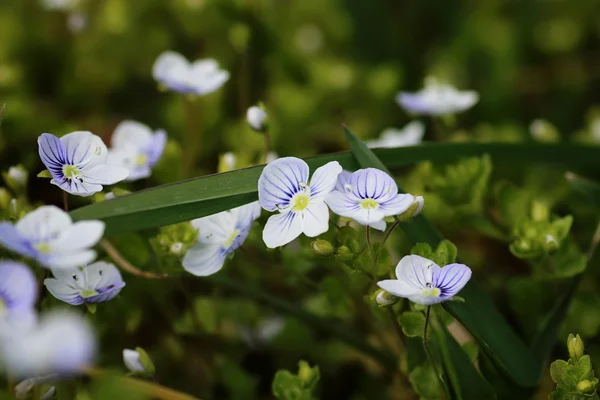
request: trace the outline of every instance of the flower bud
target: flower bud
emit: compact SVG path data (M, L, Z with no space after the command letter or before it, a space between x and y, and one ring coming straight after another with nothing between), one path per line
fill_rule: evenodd
M266 121L268 116L265 110L258 106L251 106L247 111L247 121L252 129L258 132L265 132L267 128L267 124Z
M530 132L533 138L541 142L556 142L560 140L560 136L556 128L549 122L545 120L541 119L535 119L530 125Z
M171 254L178 255L180 255L183 249L183 243L179 242L176 242L171 245L170 250Z
M584 352L584 345L578 333L575 337L573 334L569 334L567 341L567 345L569 356L575 360L577 360L583 356Z
M417 215L422 211L424 204L424 198L421 196L416 196L414 199L413 203L411 205L405 212L398 216L399 220L402 221L406 221L413 217Z
M227 152L223 154L220 157L218 165L218 171L219 173L231 171L235 169L236 169L236 157L234 153L232 152Z
M20 165L9 167L8 172L3 174L6 182L9 187L16 192L20 193L26 188L28 177L28 173L26 169Z
M318 381L320 376L320 372L318 366L311 368L309 364L303 360L298 363L298 377L302 383L303 387L307 387L309 388L313 386Z
M354 255L352 251L346 246L340 246L337 250L336 255L336 259L337 257L340 261L345 262L351 261L354 257Z
M559 248L559 244L555 237L551 234L547 234L546 236L545 243L545 248L547 253L551 255L555 253L558 249Z
M317 239L311 243L311 249L313 253L319 256L329 256L333 254L334 250L334 249L333 245L329 242L325 240L319 239Z
M374 293L374 299L378 305L383 307L392 305L396 303L399 299L382 289L380 289Z
M128 349L123 349L123 360L126 367L134 374L146 376L154 376L155 372L155 368L151 358L142 348L138 347L134 350Z
M531 214L534 221L544 221L548 219L549 217L549 211L548 206L544 203L539 201L535 201L532 203Z
M578 383L576 387L579 392L585 394L593 394L596 390L596 385L590 381L588 380L583 380Z

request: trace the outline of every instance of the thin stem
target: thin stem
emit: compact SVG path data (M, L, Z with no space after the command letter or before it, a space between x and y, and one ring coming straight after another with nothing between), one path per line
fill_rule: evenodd
M68 193L65 191L63 191L63 203L64 211L67 212L69 211L68 198Z
M400 221L399 219L395 219L394 223L391 226L387 231L381 244L378 250L375 260L375 265L378 265L381 253L383 250L385 244L394 229L398 226Z
M183 393L174 390L155 383L150 382L128 377L119 377L119 379L129 387L145 394L149 396L163 400L200 400L199 398ZM109 374L102 370L90 367L84 367L81 371L85 374L93 378L96 377L101 377Z
M404 340L404 334L396 316L392 308L388 307L387 309L390 316L399 341L403 346L405 345Z
M263 132L264 140L264 163L267 164L268 160L268 155L270 151L271 148L270 137L267 129Z
M106 252L121 269L128 272L133 275L149 279L161 279L169 277L167 274L158 274L150 272L140 270L127 261L111 243L107 240L103 239L100 243L101 246Z
M427 334L430 317L430 314L431 306L428 306L426 312L425 322L424 329L423 341L425 346L426 346L428 338L427 339Z
M193 176L193 170L197 154L202 145L203 133L201 127L197 123L199 112L199 108L192 99L185 97L184 101L186 124L186 128L184 144L184 151L183 158L185 171L188 176Z
M375 268L374 267L374 257L372 244L371 239L370 230L370 226L367 225L366 228L366 239L369 252L371 261L371 269Z

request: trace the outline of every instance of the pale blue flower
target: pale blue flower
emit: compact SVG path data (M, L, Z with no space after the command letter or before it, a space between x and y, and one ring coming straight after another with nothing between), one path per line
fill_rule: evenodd
M439 82L434 78L429 77L426 81L425 86L421 91L415 93L401 92L397 95L396 100L407 112L415 114L432 115L432 116L452 114L465 111L474 106L479 101L479 96L477 92L473 91L459 91L455 88L447 84L443 84Z
M379 139L368 141L365 143L371 148L391 148L411 146L421 143L423 137L425 132L425 127L423 123L419 121L413 121L408 124L402 129L388 128L383 131Z
M82 196L90 196L103 190L102 185L110 185L123 180L128 176L128 169L119 166L107 165L107 149L101 138L87 131L76 131L59 138L49 133L44 133L38 138L39 154L42 161L52 176L51 183L71 194Z
M278 211L279 213L270 217L263 231L263 239L268 248L273 248L287 244L303 233L307 236L314 237L326 232L329 226L329 211L324 201L325 197L332 191L337 181L338 175L342 172L342 168L338 162L332 161L317 169L309 182L309 167L303 160L293 157L283 157L275 160L266 165L258 181L258 192L260 205L267 211Z
M55 278L48 278L44 280L44 284L50 293L56 298L72 305L79 305L85 303L97 303L109 301L119 294L125 284L118 269L112 264L103 261L99 261L85 267L81 267L70 269L57 269L51 270Z
M90 220L73 223L69 214L54 206L42 206L27 214L14 225L7 222L0 222L0 244L12 251L34 259L44 267L53 268L71 268L92 262L96 257L96 252L90 249L100 240L104 232L105 224L98 220Z
M133 181L151 176L151 168L158 162L164 151L167 137L165 131L161 129L154 132L147 126L135 121L127 120L120 123L114 130L111 140L111 148L108 154L108 163L112 165L117 165L125 168L130 172L125 181Z
M36 376L54 373L65 374L77 373L81 368L90 364L96 351L96 343L95 336L92 326L78 313L62 311L51 311L43 315L40 321L34 328L4 337L0 341L0 358L6 370L12 375L18 377L25 377Z
M155 80L169 89L179 93L199 95L205 95L213 92L219 89L230 77L229 72L220 69L217 61L213 59L200 59L190 63L185 57L178 53L171 51L165 51L156 60L152 70L152 74Z
M417 304L428 305L439 303L450 299L458 293L467 283L471 277L471 269L465 265L456 263L448 265L442 268L429 259L416 255L409 255L402 258L396 268L396 279L379 281L378 286L394 296L406 298Z
M353 219L360 224L372 226L381 230L385 229L384 217L402 214L417 200L412 194L399 194L397 186L393 178L384 172L374 168L359 169L350 175L345 174L342 182L338 182L337 188L326 196L325 201L332 211L340 216Z
M199 276L206 276L211 275L221 270L227 256L231 254L242 245L249 233L252 224L260 215L260 207L257 201L249 204L216 214L191 221L192 225L198 230L198 236L197 243L187 250L182 262L184 269L194 275Z

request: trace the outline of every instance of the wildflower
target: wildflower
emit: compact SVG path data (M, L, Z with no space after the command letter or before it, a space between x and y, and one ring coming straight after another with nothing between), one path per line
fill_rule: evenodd
M401 214L411 207L416 200L412 194L399 194L397 186L392 177L380 170L373 168L367 168L356 171L350 175L344 174L347 183L338 184L335 190L326 197L325 201L332 211L341 216L353 219L363 225L368 225L381 230L385 229L384 217Z
M0 340L0 352L4 366L13 375L17 377L24 377L54 373L66 374L75 373L81 368L90 363L95 353L96 345L94 332L90 324L78 314L64 310L45 313L35 328L9 336Z
M4 335L16 328L27 328L35 324L36 318L34 306L37 299L38 289L36 277L28 267L21 263L13 261L0 261L0 335Z
M263 239L268 248L273 248L284 245L295 239L302 233L310 237L316 237L328 230L329 211L324 201L326 195L332 191L342 170L340 164L335 161L330 162L316 170L309 183L309 167L303 160L293 157L284 157L273 161L266 165L258 181L258 192L260 205L267 211L279 211L279 213L270 217L263 231Z
M383 131L380 138L366 142L369 148L390 148L411 146L421 143L425 130L424 124L419 121L413 121L408 124L402 129L388 128Z
M153 67L152 74L155 80L169 89L179 93L199 95L205 95L213 92L219 89L229 78L229 72L220 69L216 60L212 59L201 59L191 63L184 57L180 54L172 51L165 51L157 59Z
M252 129L258 132L264 132L266 129L266 121L268 117L267 113L262 107L258 106L251 106L247 111L246 117L248 123Z
M138 347L134 350L130 349L124 349L122 355L123 353L123 361L128 370L134 374L152 376L155 372L155 368L150 358L146 352L142 348Z
M429 259L416 255L408 255L401 259L396 268L396 279L379 281L378 286L394 296L406 298L415 303L425 305L429 305L439 303L448 300L458 293L467 283L471 276L471 272L470 268L462 264L450 264L442 268Z
M166 133L163 129L153 132L148 126L135 121L127 120L120 123L114 130L111 141L112 148L109 150L108 157L109 164L116 165L126 168L129 172L128 177L124 180L133 181L151 176L151 168L158 162L164 151L166 143Z
M455 88L449 85L438 82L435 78L429 77L426 81L424 89L416 93L401 92L397 95L396 100L400 106L410 113L436 116L443 115L452 114L465 111L475 105L479 99L478 93L474 91L459 91Z
M113 165L107 165L107 149L101 138L87 131L76 131L59 138L49 133L44 133L38 138L39 152L42 161L49 171L52 177L51 183L71 194L82 196L89 196L103 189L102 185L109 185L124 180L128 175L128 169Z
M9 249L24 256L32 258L45 267L52 268L71 268L92 262L96 257L96 252L90 249L100 240L104 232L105 224L98 220L90 220L73 223L69 214L54 206L42 206L27 214L14 225L7 222L0 222L0 244Z
M226 257L241 246L248 235L252 222L260 216L260 207L257 201L249 204L216 214L190 221L194 228L198 230L198 236L197 243L187 250L182 262L184 269L194 275L199 276L207 276L218 272L223 266Z
M125 284L118 269L112 264L103 261L99 261L84 267L79 267L71 269L53 269L52 272L55 278L48 278L44 280L44 284L50 293L58 299L72 305L80 305L84 303L96 303L109 301L115 297L125 285Z

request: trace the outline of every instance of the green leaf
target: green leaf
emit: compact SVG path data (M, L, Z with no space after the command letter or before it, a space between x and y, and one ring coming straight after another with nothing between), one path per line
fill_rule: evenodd
M425 317L422 312L418 311L409 311L401 314L398 318L399 322L402 327L403 333L408 337L423 337L425 324Z
M52 178L52 176L49 170L48 171L47 169L42 171L36 176L39 178Z
M410 372L408 378L416 394L423 400L433 400L442 399L442 389L436 376L433 368L430 363L426 363L419 366Z
M508 324L485 292L480 288L473 278L459 294L465 299L465 303L451 302L443 303L444 308L466 328L480 344L480 348L486 352L495 363L511 377L513 381L522 386L536 386L543 372L543 366L533 355L531 351ZM444 239L421 213L410 222L401 225L410 240L414 243L422 242L427 243L432 247L436 247ZM351 132L345 128L346 135L352 149L362 167L374 167L387 171L382 162L378 160L374 153Z
M239 170L197 178L141 191L137 193L94 204L74 210L71 214L75 220L92 219L101 219L107 224L106 233L129 232L187 221L230 209L257 200L257 181L264 166L259 166ZM428 143L417 146L389 149L376 149L368 159L359 162L372 161L378 157L384 162L370 165L379 168L396 168L427 160L439 163L450 163L465 157L487 154L493 159L495 164L508 163L512 165L529 165L536 162L563 164L572 169L595 171L600 169L597 161L600 157L600 148L573 144L493 143ZM354 170L361 166L350 152L345 152L305 159L312 170L330 161L337 160L345 169ZM424 218L420 215L408 222L406 230L412 234L424 229L432 230L431 226L424 228L421 224Z

